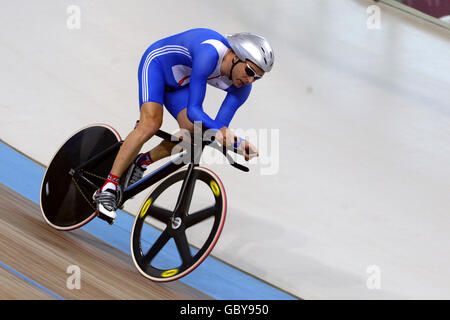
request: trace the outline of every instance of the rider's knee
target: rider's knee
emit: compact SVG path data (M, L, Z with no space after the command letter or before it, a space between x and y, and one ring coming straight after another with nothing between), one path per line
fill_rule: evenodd
M162 125L162 121L158 119L150 119L144 122L140 122L136 129L140 134L141 137L143 141L147 141L159 130Z
M194 125L189 119L187 116L187 108L178 113L177 120L179 124L180 129L183 129L188 131L192 133L194 132Z
M180 129L185 130L191 133L195 132L194 131L194 124L191 122L187 123L183 123L180 127Z

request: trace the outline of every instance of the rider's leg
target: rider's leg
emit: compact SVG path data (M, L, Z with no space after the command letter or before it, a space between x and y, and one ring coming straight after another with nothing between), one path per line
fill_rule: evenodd
M121 147L116 157L109 175L100 191L102 192L108 189L115 191L117 190L118 182L121 176L136 156L144 143L152 137L160 127L162 123L163 112L163 108L160 104L153 102L147 102L142 105L140 112L140 125L133 130L127 137Z
M147 158L152 163L164 158L170 156L172 151L173 147L175 147L176 143L167 141L168 140L163 140L161 143L149 151L141 155L141 158ZM141 165L141 161L137 163Z
M111 174L120 177L137 155L145 142L146 142L158 131L162 124L163 114L163 106L155 102L146 102L141 107L139 124L127 137L122 145L111 170Z
M120 200L120 188L118 188L118 180L136 157L143 144L153 136L161 126L163 117L164 92L166 87L163 70L157 60L153 59L156 48L152 46L147 49L142 58L138 70L139 92L140 118L140 125L133 130L127 137L121 147L117 155L110 173L103 187L94 194L94 200L98 203L98 211L114 219L116 215L115 211Z
M174 148L178 144L165 140L164 139L161 143L149 151L141 155L142 160L143 158L151 159L152 163L169 156L174 152ZM179 112L177 117L177 121L181 130L174 134L176 136L181 136L185 139L189 139L187 132L192 133L194 132L194 126L192 122L188 119L187 114L187 108L185 108ZM177 153L182 151L181 150L176 150Z
M116 214L117 202L120 197L119 195L118 184L120 177L131 163L138 153L144 143L150 139L157 131L161 127L163 114L163 106L154 102L147 102L142 104L140 114L140 125L129 134L122 145L117 155L110 173L105 183L100 190L96 191L93 197L97 203L99 212L115 220Z
M187 108L184 108L178 113L177 117L177 121L181 130L182 129L189 131L191 133L195 132L194 131L194 124L188 119L187 114Z
M177 134L183 135L183 138L189 138L186 134L182 133L186 130L193 133L193 125L187 117L186 112L189 99L189 88L188 86L175 91L168 91L164 92L163 100L166 109L177 121L181 130ZM140 159L143 159L146 163L150 162L154 162L169 156L174 152L179 153L178 149L174 150L175 145L177 144L164 140L161 143L150 151L142 155Z

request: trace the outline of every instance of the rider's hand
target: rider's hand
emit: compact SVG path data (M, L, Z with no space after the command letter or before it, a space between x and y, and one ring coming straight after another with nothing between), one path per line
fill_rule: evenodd
M243 141L242 141L238 147L238 149L244 156L246 161L248 161L253 158L259 156L258 150L257 149L254 145L249 142L245 140Z
M236 138L234 134L231 130L226 127L222 127L221 129L217 131L216 136L216 140L220 142L223 145L228 147L233 145L236 139Z

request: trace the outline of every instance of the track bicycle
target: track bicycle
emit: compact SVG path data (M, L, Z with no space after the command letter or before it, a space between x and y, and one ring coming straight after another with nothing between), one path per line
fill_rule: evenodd
M199 141L184 141L160 129L155 135L165 140L182 145L184 151L178 154L168 162L133 184L124 188L118 206L122 207L125 202L137 195L152 188L136 215L132 229L130 243L133 262L142 275L154 281L161 282L173 281L187 275L200 265L210 253L217 242L224 225L227 208L227 201L224 187L218 176L210 170L199 165L200 159L206 146L220 151L235 168L248 172L249 168L235 162L228 152L240 153L234 148L227 148L218 144L213 137ZM40 201L41 211L46 222L55 229L66 231L73 230L81 227L97 217L111 223L110 218L98 213L91 195L103 185L123 141L117 131L105 124L93 124L80 129L65 141L53 157L45 173L41 186ZM201 203L201 207L191 208L192 200L196 198L194 190L202 187L202 195L209 194ZM195 248L188 239L188 234L192 234L194 229ZM176 203L172 208L167 203ZM119 181L123 187L123 178Z

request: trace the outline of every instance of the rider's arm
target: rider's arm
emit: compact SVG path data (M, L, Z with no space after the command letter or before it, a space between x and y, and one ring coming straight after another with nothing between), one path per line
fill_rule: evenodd
M230 122L238 109L247 99L250 93L252 88L251 84L238 88L231 86L227 91L228 93L221 106L215 120L221 124L221 128L228 128ZM235 136L235 142L234 147L238 147L242 141L246 141L239 137ZM225 134L225 132L222 133Z
M230 122L238 109L247 99L250 93L252 88L252 84L250 84L239 88L232 86L226 91L228 92L223 102L215 119L215 121L219 122L222 126L228 127Z
M189 90L189 97L187 109L187 116L191 122L201 121L204 126L209 129L219 129L222 127L221 123L209 117L204 111L202 106L205 95L208 76L213 72L217 64L219 56L214 47L208 44L203 44L198 48L193 57L193 61L190 81Z

